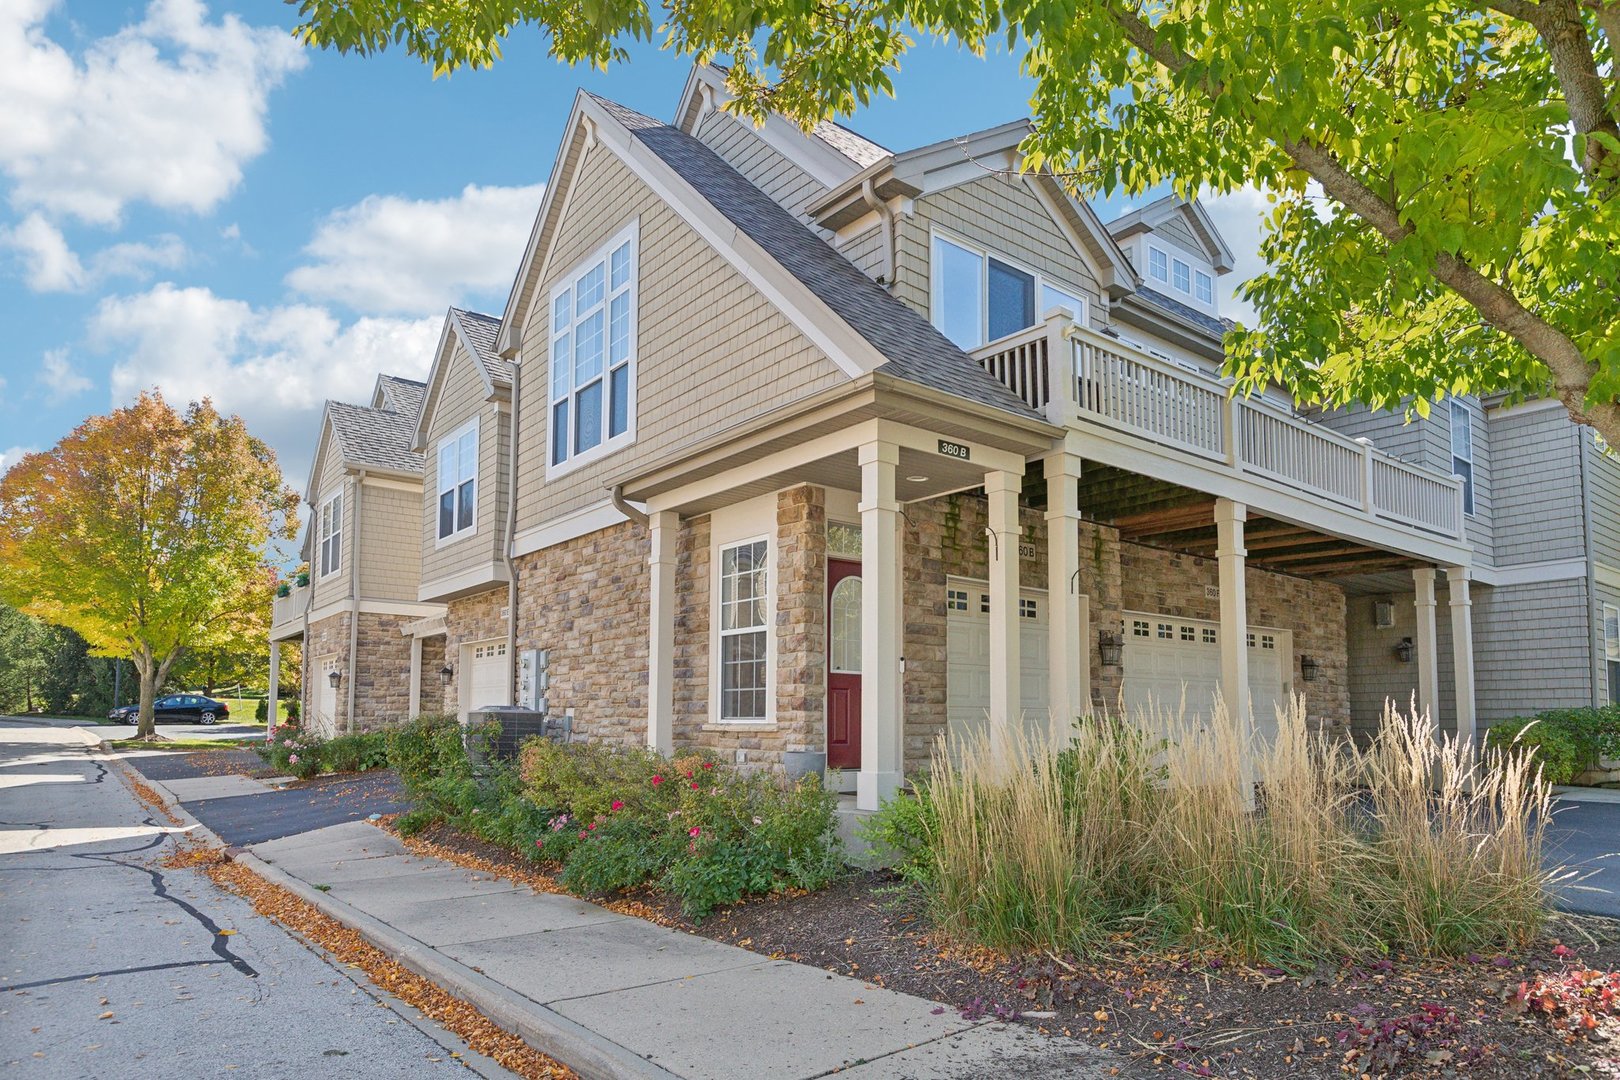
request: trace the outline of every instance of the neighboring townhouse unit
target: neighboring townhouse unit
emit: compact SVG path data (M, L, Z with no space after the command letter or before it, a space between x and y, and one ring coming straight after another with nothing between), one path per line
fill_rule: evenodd
M1353 700L1405 687L1384 671L1352 668L1350 599L1369 575L1441 570L1455 583L1473 572L1460 484L1446 468L1402 459L1297 413L1283 394L1233 400L1215 377L1222 329L1214 284L1233 259L1201 209L1168 199L1106 226L1051 175L1017 173L1023 122L896 154L831 123L808 133L775 116L760 129L723 111L722 75L696 69L669 125L589 94L578 95L493 348L513 365L515 623L508 664L532 649L549 657L548 705L585 736L670 749L702 745L739 761L803 771L826 767L869 810L926 762L934 738L982 728L1057 742L1091 708L1161 701L1207 711L1218 687L1269 726L1274 703L1297 691L1318 723L1349 725ZM1428 684L1425 697L1465 732L1474 726L1467 588L1446 597L1460 627L1446 705ZM1418 634L1424 668L1438 663L1439 637ZM469 580L499 581L494 552Z
M442 614L411 624L413 711L454 712L465 718L470 708L511 703L508 608L510 580L506 540L507 535L513 364L495 355L494 344L500 321L484 314L452 308L448 313L412 437L412 449L423 457L422 503L413 512L422 569L415 598L438 607Z
M369 406L327 401L305 497L311 512L301 552L309 567L309 584L274 600L271 631L271 696L275 696L280 642L294 640L302 642L304 725L325 736L372 729L411 715L411 649L405 626L442 613L444 607L417 598L422 560L417 528L422 498L422 456L411 447L425 389L420 382L384 375L379 377Z
M1350 434L1371 437L1408 461L1463 476L1466 534L1475 552L1471 592L1478 720L1482 725L1543 710L1620 701L1620 462L1589 429L1575 425L1559 403L1547 399L1509 406L1497 397L1448 399L1426 418L1404 423L1400 416L1357 409L1327 415L1325 422ZM1451 708L1451 624L1439 621L1435 668L1415 661L1433 602L1432 580L1422 572L1368 576L1353 583L1349 599L1353 721L1360 730L1372 728L1387 692L1404 702L1426 681L1438 685L1443 711Z

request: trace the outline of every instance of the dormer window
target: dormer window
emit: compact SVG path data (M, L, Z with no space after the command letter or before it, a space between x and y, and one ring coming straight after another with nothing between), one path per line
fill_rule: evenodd
M1055 308L1068 308L1081 326L1086 324L1087 308L1085 298L1035 272L957 240L936 234L932 246L932 322L951 340L967 351L1029 328Z
M1202 271L1194 271L1194 295L1201 303L1210 304L1214 303L1212 276Z
M1191 266L1181 259L1172 259L1172 284L1177 291L1191 294Z
M1169 257L1163 250L1156 248L1149 248L1149 274L1152 279L1162 283L1168 283L1169 277Z

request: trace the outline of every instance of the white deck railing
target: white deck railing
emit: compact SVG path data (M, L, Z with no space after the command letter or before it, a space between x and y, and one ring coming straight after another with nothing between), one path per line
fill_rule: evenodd
M310 593L309 586L294 586L287 596L273 596L271 629L273 630L295 620L301 620L308 605Z
M1394 521L1453 539L1462 539L1461 480L1401 461L1375 449L1369 440L1352 439L1321 425L1311 424L1285 408L1260 399L1233 397L1230 381L1189 370L1055 316L1040 325L989 344L975 354L984 368L1031 406L1060 423L1080 421L1131 434L1246 474L1261 477L1383 520Z

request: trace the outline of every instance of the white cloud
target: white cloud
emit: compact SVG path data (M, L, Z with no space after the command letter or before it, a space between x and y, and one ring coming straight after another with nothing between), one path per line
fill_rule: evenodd
M0 170L12 179L11 201L16 207L103 224L117 223L125 203L144 200L161 207L206 212L218 204L240 182L243 165L267 148L265 118L268 93L308 61L301 46L281 27L250 27L232 14L211 22L202 0L151 0L141 21L91 43L79 58L45 35L44 22L57 0L5 0L0 10L0 158Z
M0 474L2 474L13 466L26 454L34 452L35 448L22 446L13 446L0 453Z
M174 269L185 262L189 253L182 241L172 234L159 235L151 243L127 242L112 245L93 254L86 263L72 250L61 230L37 213L32 213L10 229L0 228L0 246L14 250L28 287L35 292L77 292L112 277L130 277L143 280L156 268Z
M35 380L46 389L47 400L52 404L59 404L89 389L92 385L91 380L81 374L69 363L67 350L59 348L46 351L43 356L41 370Z
M1234 254L1234 269L1218 280L1218 303L1221 314L1252 327L1257 322L1253 306L1237 297L1235 290L1267 268L1259 250L1265 217L1271 209L1266 194L1257 188L1245 187L1225 195L1203 194L1199 199Z
M319 227L304 252L315 260L290 272L286 280L291 287L312 299L338 301L362 312L411 313L435 312L474 296L502 296L509 286L545 185L511 187L467 185L457 196L434 200L375 195L332 213Z
M327 398L367 403L378 372L417 378L425 377L442 325L441 318L363 318L346 324L321 307L299 304L262 307L215 295L210 289L161 283L144 293L102 299L89 325L92 345L121 354L111 373L114 403L126 402L142 390L157 386L174 405L209 396L222 410L240 414L253 432L276 448L288 481L302 487L313 453L321 407Z

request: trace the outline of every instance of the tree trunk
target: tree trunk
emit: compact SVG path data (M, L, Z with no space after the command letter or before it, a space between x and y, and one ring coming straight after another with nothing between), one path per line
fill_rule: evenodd
M149 649L144 646L133 660L139 675L139 708L136 738L151 738L155 733L154 705L157 685L157 673Z

